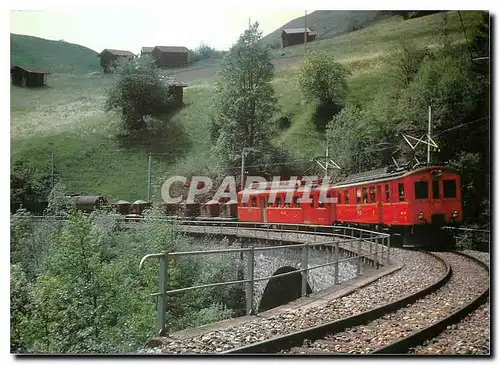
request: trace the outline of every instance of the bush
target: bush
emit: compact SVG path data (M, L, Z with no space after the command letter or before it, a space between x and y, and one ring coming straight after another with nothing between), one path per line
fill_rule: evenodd
M189 50L188 55L188 63L192 63L206 59L223 56L224 52L223 51L219 51L203 43L202 43L194 50Z
M352 173L371 169L378 163L375 154L369 152L373 145L374 131L366 127L366 122L370 117L363 111L357 107L348 104L341 112L334 116L327 126L326 136L330 147L330 153L342 169L344 173Z
M395 79L399 84L400 87L405 87L410 83L418 72L421 64L425 58L425 57L430 55L429 50L425 47L421 48L412 43L404 42L400 42L398 46L392 49L386 59L391 71L389 75Z
M348 91L347 77L349 73L341 64L335 61L333 56L324 52L311 52L302 60L299 66L299 84L305 98L309 100L315 100L322 104L343 104Z
M324 131L326 125L331 118L342 109L348 90L347 77L349 73L342 65L336 62L330 54L322 52L313 52L307 54L305 58L300 62L298 81L303 94L306 100L317 101L317 107L313 118L313 122L319 131Z
M51 189L51 178L50 174L41 172L23 161L15 161L11 169L10 186L11 205L17 205L21 204L25 209L41 214L46 205L48 195Z
M125 131L133 134L146 129L145 116L150 115L163 114L169 110L170 101L168 84L163 79L151 56L147 55L137 59L120 61L117 70L117 80L113 88L109 91L105 106L106 111L117 110L121 113Z
M280 116L282 117L278 118L277 123L278 128L282 131L287 129L290 127L291 123L291 121L289 117L285 115L286 116Z

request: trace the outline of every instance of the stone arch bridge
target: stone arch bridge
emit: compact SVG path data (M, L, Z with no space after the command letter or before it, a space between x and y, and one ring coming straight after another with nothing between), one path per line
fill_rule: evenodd
M335 284L335 265L325 265L335 261L334 241L346 241L342 238L319 234L314 236L307 232L297 231L286 232L275 230L266 230L236 227L181 225L177 229L191 236L201 236L213 239L215 251L229 246L245 248L253 246L254 251L252 308L256 311L267 310L300 297L301 291L297 287L301 284L302 275L298 273L280 278L281 283L276 283L276 279L257 280L261 278L265 278L288 271L300 270L304 264L304 247L297 247L297 243L310 242L311 246L307 248L307 264L308 268L320 265L325 266L308 271L307 278L308 293L315 292L331 287ZM360 250L365 257L359 261L363 264L372 265L376 262L381 263L384 258L382 252L374 254L374 252L382 251L382 244L378 247L371 236L365 239L339 244L339 255L340 259L357 256L356 252ZM340 262L338 268L338 282L342 282L357 276L358 272L357 260L353 259L348 262ZM248 279L248 261L245 253L241 253L240 258L243 264L244 279ZM286 287L288 291L294 292L287 296L279 292L280 285ZM275 302L267 296L278 297Z

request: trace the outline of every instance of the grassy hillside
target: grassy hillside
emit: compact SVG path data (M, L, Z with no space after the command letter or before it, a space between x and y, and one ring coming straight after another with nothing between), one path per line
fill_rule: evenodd
M348 32L353 30L353 26L356 28L364 27L382 18L389 16L389 12L379 11L345 11L323 10L318 10L307 15L307 27L314 29L317 33L317 39L322 39L329 38L342 33ZM264 42L271 45L281 41L281 33L284 28L303 28L305 24L303 16L292 20L264 37Z
M120 146L113 137L118 128L119 122L117 116L103 112L106 89L111 85L112 77L91 73L79 75L60 73L49 77L49 88L37 90L11 87L11 138L12 160L24 159L35 164L46 171L50 171L50 153L55 152L55 164L63 180L72 191L83 194L104 194L113 199L133 200L146 197L147 152ZM437 47L442 18L439 13L425 17L404 20L400 17L393 17L352 33L311 43L310 48L328 50L351 71L348 99L362 105L370 103L375 92L384 87L387 76L386 53L401 40L431 47ZM165 142L165 154L153 156L153 193L158 199L165 176L204 173L211 168L209 113L213 87L213 77L217 68L178 73L179 79L183 73L192 80L184 92L185 106L173 116L171 133ZM312 120L316 106L304 101L296 80L296 68L304 47L285 48L286 57L281 57L275 52L276 77L273 83L279 102L280 111L277 116L286 115L291 119L291 126L274 141L290 152L292 158L309 158L324 154L324 136L316 131ZM451 12L448 16L448 38L456 42L463 42L464 38L457 12ZM461 12L466 32L480 19L480 12Z
M48 40L36 37L15 34L11 34L11 65L17 65L48 70L51 72L99 71L100 67L96 52L80 45L59 41Z

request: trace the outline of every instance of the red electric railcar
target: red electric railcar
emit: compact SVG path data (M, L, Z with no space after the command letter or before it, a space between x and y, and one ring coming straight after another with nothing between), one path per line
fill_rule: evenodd
M392 171L386 168L352 175L342 182L329 186L326 195L334 203L322 203L319 185L313 186L310 193L311 203L300 203L303 192L302 188L280 188L273 191L269 188L262 190L248 190L248 203L243 202L243 192L238 192L238 220L243 221L268 223L315 224L321 225L344 224L370 226L376 229L388 228L404 237L404 244L411 245L433 244L441 226L459 222L463 219L460 188L460 178L457 172L451 168L440 166L428 166L410 170L399 169ZM288 193L293 197L288 204L285 199Z

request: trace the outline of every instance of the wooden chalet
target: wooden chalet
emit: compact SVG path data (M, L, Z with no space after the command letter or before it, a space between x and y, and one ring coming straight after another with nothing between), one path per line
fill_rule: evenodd
M157 46L153 48L152 54L156 61L157 66L161 68L170 68L183 67L187 66L188 62L188 50L186 47L168 46Z
M129 51L110 49L105 49L97 56L100 57L100 63L103 68L104 73L110 73L115 66L116 68L116 64L119 59L130 59L136 57L133 53Z
M294 45L303 44L304 42L305 32L307 35L307 42L311 42L316 39L317 33L309 28L291 28L287 29L283 29L282 34L281 32L282 46L283 48Z

